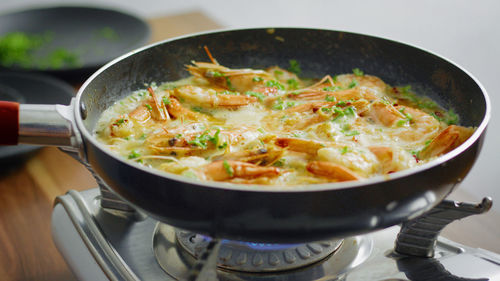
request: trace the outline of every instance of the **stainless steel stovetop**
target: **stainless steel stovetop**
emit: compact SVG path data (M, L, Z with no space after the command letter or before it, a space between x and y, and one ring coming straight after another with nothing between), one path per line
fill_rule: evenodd
M81 192L71 191L57 199L52 216L52 233L56 245L79 280L343 280L347 281L380 280L500 280L500 255L481 249L471 248L440 237L435 245L433 258L414 257L397 254L394 250L395 241L401 227L396 226L365 235L346 238L342 240L320 241L314 243L279 245L219 240L176 229L136 212L119 211L101 208L101 192L96 188Z

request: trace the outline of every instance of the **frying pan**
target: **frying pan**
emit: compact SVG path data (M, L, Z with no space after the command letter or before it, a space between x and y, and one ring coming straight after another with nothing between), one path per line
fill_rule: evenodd
M12 125L3 140L63 146L78 151L110 188L122 198L159 221L181 228L217 237L259 242L303 242L363 233L391 226L423 214L444 199L470 170L481 148L490 113L489 100L483 87L468 73L450 61L424 50L398 42L365 35L329 30L290 28L229 30L198 34L165 41L129 53L107 64L87 80L70 106L20 106L19 127ZM300 62L303 77L321 77L325 75L351 72L353 68L359 68L368 74L379 76L390 85L411 85L415 91L430 97L446 108L452 108L461 118L461 125L477 127L475 133L464 143L453 151L419 167L361 181L302 186L285 190L275 187L197 181L151 169L119 157L109 151L93 137L92 132L101 113L116 101L125 97L135 90L145 88L144 83L172 81L189 76L184 67L192 60L207 61L204 45L210 49L214 57L223 65L233 68L247 67L258 68L275 65L287 67L290 58ZM15 122L17 105L2 103L3 119Z

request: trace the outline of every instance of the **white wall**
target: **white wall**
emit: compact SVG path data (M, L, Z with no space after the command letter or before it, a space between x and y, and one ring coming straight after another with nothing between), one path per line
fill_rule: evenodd
M197 0L146 0L136 1L108 0L103 1L91 0L86 1L18 0L1 0L0 5L0 13L13 9L25 8L34 5L62 3L69 4L104 5L118 8L146 17L160 16L195 10L200 10L225 27L276 26L293 26L327 28L364 33L386 37L417 45L447 57L465 68L483 83L490 96L493 110L486 141L476 165L460 187L479 198L488 195L492 196L496 202L493 209L500 210L500 191L497 187L500 181L500 114L498 110L500 106L500 80L499 76L500 62L500 1L492 0L469 1L463 0L429 0L409 1L397 0L375 1L323 1L317 0L287 1L271 0L233 1L211 0L207 1Z

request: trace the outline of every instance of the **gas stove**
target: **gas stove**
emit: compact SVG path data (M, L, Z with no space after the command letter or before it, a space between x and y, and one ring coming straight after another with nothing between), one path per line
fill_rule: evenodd
M500 280L500 255L481 249L470 248L438 236L440 230L450 222L469 215L486 211L492 203L487 197L478 205L460 204L449 201L442 203L421 218L382 230L358 236L299 244L276 244L256 243L216 239L176 228L159 222L126 205L104 189L96 188L81 192L70 191L65 195L58 197L52 215L52 231L55 244L79 280L87 280L343 280L347 281L382 280Z

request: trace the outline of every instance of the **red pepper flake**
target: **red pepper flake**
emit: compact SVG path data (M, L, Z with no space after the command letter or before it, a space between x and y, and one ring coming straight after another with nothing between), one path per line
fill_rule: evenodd
M392 91L397 94L399 93L399 90L395 87L394 88L393 86Z
M413 154L412 156L414 157L417 163L421 160L416 156L418 155Z
M434 114L439 117L443 117L443 116L442 112L438 111L435 111Z

